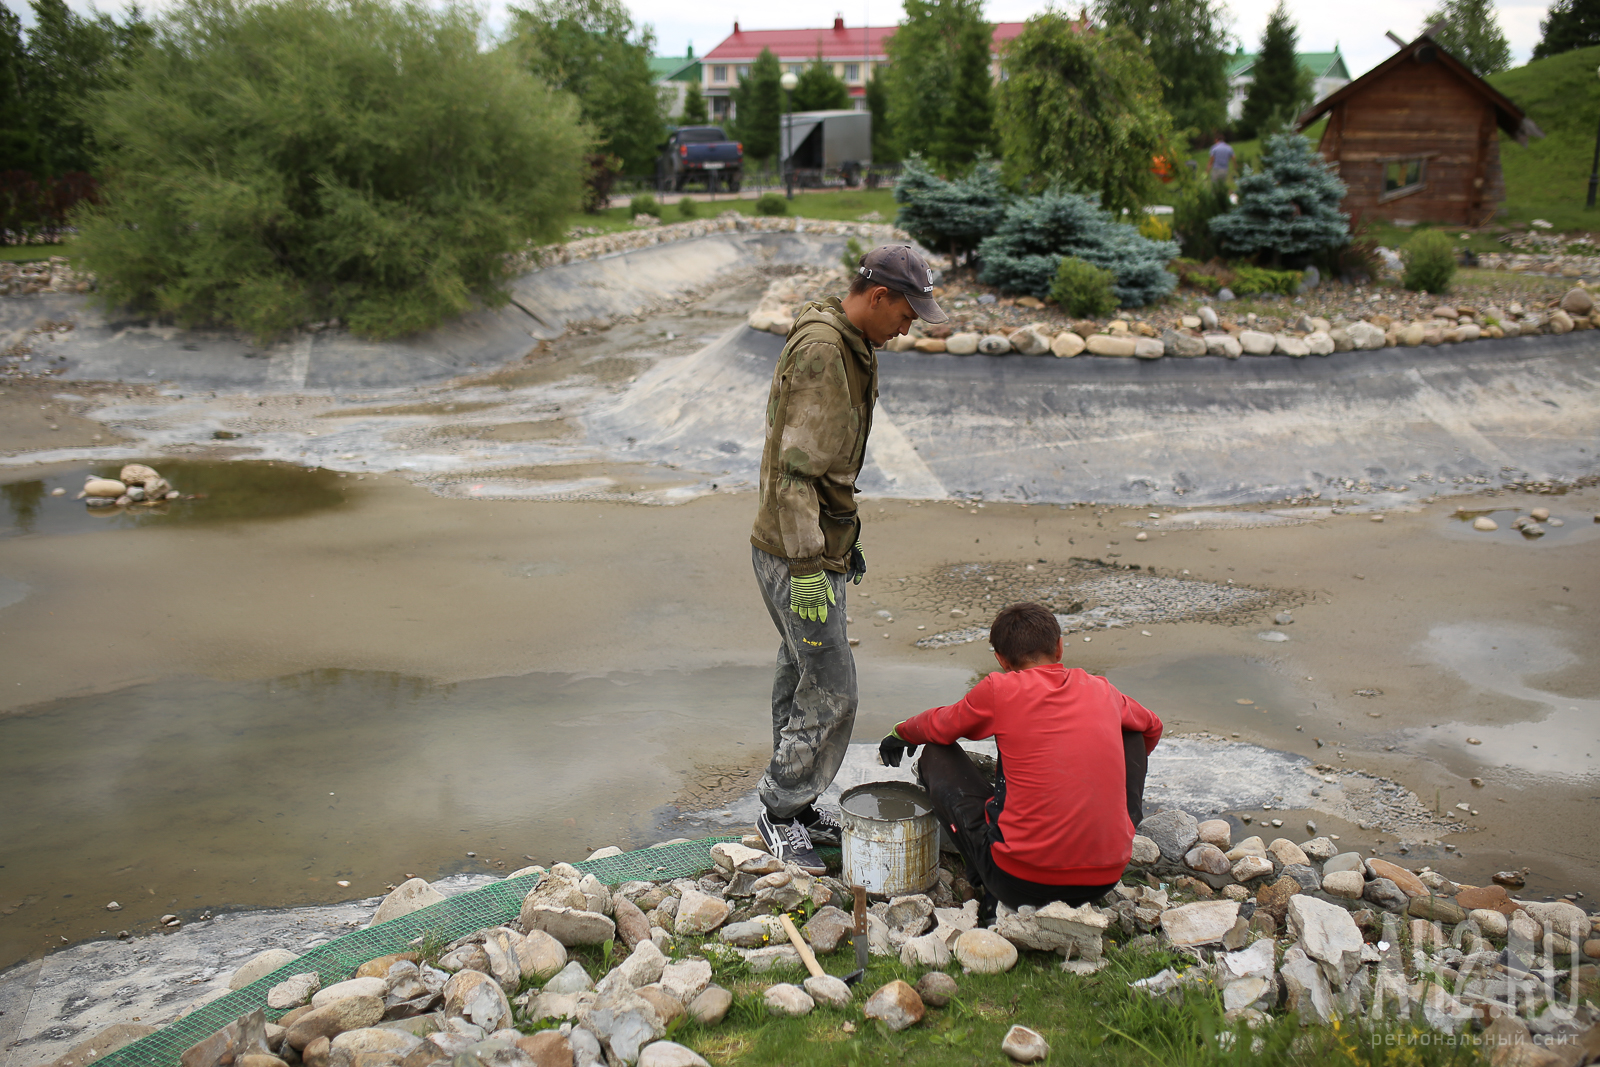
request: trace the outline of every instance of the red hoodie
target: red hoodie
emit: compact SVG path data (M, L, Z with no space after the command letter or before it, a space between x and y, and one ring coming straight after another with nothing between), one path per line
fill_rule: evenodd
M1134 829L1127 813L1123 731L1143 733L1147 753L1156 747L1163 729L1159 718L1100 677L1056 663L985 676L959 703L926 711L897 726L896 733L910 744L953 744L959 739L996 738L1007 791L992 854L997 866L1019 879L1047 885L1103 885L1120 879L1130 858Z

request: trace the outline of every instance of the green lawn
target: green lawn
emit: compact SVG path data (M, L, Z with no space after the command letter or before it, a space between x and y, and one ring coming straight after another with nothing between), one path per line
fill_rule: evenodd
M23 262L46 260L53 255L67 255L67 244L63 243L54 245L0 245L0 261Z
M1526 222L1540 217L1554 224L1555 231L1600 230L1600 209L1585 209L1584 204L1600 118L1600 79L1595 72L1600 63L1600 46L1565 52L1491 77L1487 80L1526 111L1547 135L1523 147L1502 133L1499 143L1507 188L1506 218Z

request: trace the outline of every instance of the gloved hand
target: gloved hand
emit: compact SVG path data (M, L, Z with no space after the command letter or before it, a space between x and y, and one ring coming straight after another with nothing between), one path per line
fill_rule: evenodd
M879 746L879 758L881 765L898 768L904 755L914 755L918 745L906 742L892 732L881 740Z
M826 622L829 605L836 601L825 571L819 571L814 574L790 578L790 609L802 618L817 622Z
M848 561L848 579L858 586L867 570L867 568L861 544L857 539Z

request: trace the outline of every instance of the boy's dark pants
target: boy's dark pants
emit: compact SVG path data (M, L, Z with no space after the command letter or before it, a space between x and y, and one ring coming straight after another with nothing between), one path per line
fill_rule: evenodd
M931 797L933 810L961 852L971 880L979 881L996 899L1014 909L1027 905L1038 907L1059 900L1073 907L1098 899L1117 883L1095 886L1041 884L1020 879L1001 869L990 855L994 832L986 816L986 806L995 796L995 787L990 784L959 745L925 745L915 768L919 779ZM1142 820L1142 796L1148 761L1143 734L1124 731L1123 737L1128 815L1136 827Z

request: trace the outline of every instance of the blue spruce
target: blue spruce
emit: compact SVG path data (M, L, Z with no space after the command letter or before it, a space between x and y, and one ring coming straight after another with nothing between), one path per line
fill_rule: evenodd
M896 202L901 205L895 223L928 249L948 253L955 257L970 252L1000 225L1006 210L1006 195L1000 181L999 169L988 157L980 158L967 176L956 181L945 180L932 172L920 156L913 155L905 164L894 192Z
M1237 183L1238 203L1232 210L1211 220L1210 227L1229 254L1266 256L1275 261L1303 258L1321 250L1343 246L1349 242L1349 216L1337 209L1347 190L1333 168L1312 150L1309 140L1296 134L1280 134L1268 137L1259 172L1248 166Z

